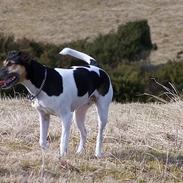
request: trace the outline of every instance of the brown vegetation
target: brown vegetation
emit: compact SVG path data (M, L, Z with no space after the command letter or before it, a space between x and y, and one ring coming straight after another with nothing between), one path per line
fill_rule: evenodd
M96 116L94 107L89 110L86 123L88 134L88 139L86 153L82 156L76 156L74 153L79 140L79 135L75 124L72 125L69 147L69 153L67 157L61 160L58 159L58 152L61 127L59 119L55 117L51 117L51 124L49 134L50 148L45 154L45 162L44 171L41 175L41 168L42 160L41 151L38 144L39 134L39 127L38 116L35 111L26 100L20 100L15 99L11 100L1 100L0 113L1 122L0 131L1 138L0 143L0 181L3 182L57 182L146 182L183 182L183 158L182 154L183 144L183 126L182 122L183 114L183 103L179 101L177 102L164 105L156 104L140 104L136 103L130 104L123 104L113 103L110 108L109 121L105 135L104 143L105 157L102 159L95 159L94 152L95 141L97 133L96 128Z

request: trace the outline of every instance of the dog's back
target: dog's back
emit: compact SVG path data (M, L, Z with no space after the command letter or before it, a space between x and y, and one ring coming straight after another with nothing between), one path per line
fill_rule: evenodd
M55 69L64 77L63 81L65 81L66 85L72 85L67 89L69 90L71 86L73 91L77 90L77 96L78 100L82 100L85 97L86 101L91 98L96 100L100 97L108 98L109 103L110 103L112 99L113 93L111 82L109 77L107 73L102 69L97 66L98 65L95 59L90 56L86 54L70 48L65 48L59 53L63 55L68 55L84 61L88 64L84 66L75 66L68 70L69 69ZM70 92L68 91L64 91L68 94ZM77 103L74 99L73 103Z
M74 110L79 106L88 102L91 98L92 100L96 100L100 97L106 97L108 96L110 102L112 99L112 95L113 95L111 82L109 77L105 71L98 67L91 65L87 65L89 66L75 66L69 69L64 69L56 68L55 70L62 76L63 80L63 86L64 86L62 95L64 96L68 99L67 102L71 101L72 110Z

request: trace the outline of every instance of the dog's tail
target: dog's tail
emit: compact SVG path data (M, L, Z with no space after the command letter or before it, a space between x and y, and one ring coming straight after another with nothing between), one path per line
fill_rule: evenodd
M90 65L96 65L97 67L97 63L95 59L88 55L79 51L69 48L64 48L63 50L59 52L59 54L66 55L68 55L84 61L88 63Z

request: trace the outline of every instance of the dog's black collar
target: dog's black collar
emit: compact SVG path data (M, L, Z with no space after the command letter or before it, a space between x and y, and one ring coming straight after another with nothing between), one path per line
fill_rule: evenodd
M38 91L35 95L29 94L27 98L32 101L39 95L44 86L47 76L47 69L45 68L44 78L40 87Z

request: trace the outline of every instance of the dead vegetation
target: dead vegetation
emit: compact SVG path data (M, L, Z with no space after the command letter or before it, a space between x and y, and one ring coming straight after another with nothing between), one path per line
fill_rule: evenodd
M72 125L69 147L69 153L66 158L59 160L58 153L61 127L58 118L52 116L49 136L50 146L48 151L45 154L45 164L44 171L41 172L42 157L38 142L39 140L39 128L38 115L26 100L7 99L5 100L0 100L0 117L1 121L0 130L0 182L101 182L127 182L131 183L140 182L164 182L168 183L177 182L183 182L183 102L179 100L175 102L167 104L141 104L137 103L127 104L112 103L110 111L109 120L105 135L104 143L105 157L97 160L94 156L94 149L97 130L95 107L91 108L88 114L86 123L88 131L88 139L86 151L83 156L76 156L74 153L80 138L75 124ZM0 0L0 31L6 33L13 33L17 39L24 37L31 38L39 41L50 42L58 44L88 37L93 38L99 33L106 33L116 28L120 24L139 19L148 19L151 30L153 43L157 43L158 50L152 53L151 58L154 63L160 63L176 57L177 53L182 53L183 25L183 0L177 0L173 1L169 0L136 0L132 1L124 0L107 0L103 1L95 0L78 0L63 1L55 0L33 0L29 1L23 0Z
M101 33L107 33L116 29L118 25L126 23L126 22L141 19L147 19L151 28L152 37L152 41L157 44L158 50L152 53L151 60L155 63L160 63L165 62L169 59L172 59L182 56L178 53L182 52L183 32L182 30L183 26L182 18L183 20L183 0L177 0L174 1L170 0L136 0L132 1L124 0L106 0L102 1L98 0L78 0L71 0L69 1L65 0L59 1L61 0L33 0L29 1L25 0L0 0L0 31L6 33L13 33L16 38L20 38L25 37L34 39L38 41L50 42L58 44L75 40L86 38L92 38Z
M95 109L93 106L88 112L86 125L88 132L88 139L86 151L83 156L76 156L74 153L79 141L79 135L75 124L72 125L69 147L69 153L66 158L59 160L58 156L58 152L60 137L61 126L58 118L54 117L51 118L51 124L49 134L50 148L45 154L45 164L43 174L41 179L41 168L42 160L41 151L38 144L39 138L39 125L37 113L35 111L26 100L20 100L15 99L11 100L1 100L0 113L1 122L0 131L1 140L0 141L0 177L1 182L157 182L183 182L183 121L183 103L179 101L175 103L165 104L141 104L137 103L129 104L124 104L112 103L109 116L109 122L106 130L104 143L105 155L104 159L96 159L94 156L95 141L97 133L96 128L96 120Z

